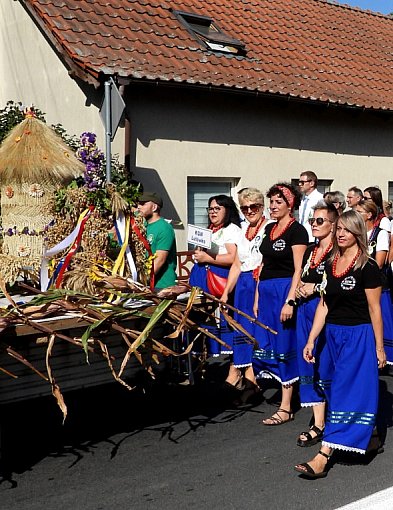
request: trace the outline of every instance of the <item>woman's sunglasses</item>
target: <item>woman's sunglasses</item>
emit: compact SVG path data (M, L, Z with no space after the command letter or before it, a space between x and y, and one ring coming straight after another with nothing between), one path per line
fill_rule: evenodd
M321 217L317 218L309 218L308 221L310 225L313 225L315 222L318 226L322 226L324 222L328 222L333 223L332 221L326 218L322 218Z
M259 211L262 207L262 204L260 204L254 203L256 204L251 204L247 206L240 206L240 209L243 214L247 214L250 210L251 213L255 213Z

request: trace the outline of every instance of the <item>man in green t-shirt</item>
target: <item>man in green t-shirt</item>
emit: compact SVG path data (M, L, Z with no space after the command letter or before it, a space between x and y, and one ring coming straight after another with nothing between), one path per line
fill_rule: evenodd
M160 212L163 205L162 199L156 192L145 192L139 197L138 210L145 219L147 224L146 231L146 236L151 248L152 252L155 256L153 260L154 274L154 288L160 289L175 285L177 276L176 275L177 258L176 253L176 243L174 229L165 219L160 216Z

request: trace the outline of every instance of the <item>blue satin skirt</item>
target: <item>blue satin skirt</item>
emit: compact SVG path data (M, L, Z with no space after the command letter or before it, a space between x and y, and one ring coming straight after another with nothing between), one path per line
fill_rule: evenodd
M291 278L279 278L260 281L258 287L259 294L258 309L258 320L268 326L275 330L278 334L276 335L262 328L255 329L255 337L260 347L254 351L253 362L253 367L257 377L267 377L271 376L279 381L284 385L289 385L298 380L297 346L296 335L296 308L294 311L294 317L290 320L283 323L280 322L280 314L283 306L288 295L292 280Z
M327 419L322 444L334 448L361 453L365 453L371 437L375 423L378 404L378 367L375 346L375 338L371 324L365 324L354 326L346 326L326 324L326 353L323 357L324 369L330 380L330 384L326 384L325 391L327 399Z
M391 299L390 293L390 289L386 289L382 291L381 300L381 310L383 323L384 341L384 347L386 354L387 359L387 363L393 365L393 305Z
M253 271L241 272L236 285L234 300L234 306L238 309L252 317L255 317L253 312L255 292L257 283L253 276ZM250 339L245 335L238 331L234 331L233 338L233 360L234 366L238 368L247 367L252 365L252 360L254 345ZM255 335L255 324L235 311L234 318L253 338Z
M306 301L302 301L299 306L297 312L296 334L297 336L297 355L299 374L299 386L300 400L302 407L308 407L321 404L326 401L323 389L325 384L325 378L321 371L321 359L326 340L325 337L325 331L323 330L316 341L314 351L315 363L307 363L303 357L303 350L307 342L314 318L316 309L320 300L320 296L316 296ZM324 366L322 363L322 370Z

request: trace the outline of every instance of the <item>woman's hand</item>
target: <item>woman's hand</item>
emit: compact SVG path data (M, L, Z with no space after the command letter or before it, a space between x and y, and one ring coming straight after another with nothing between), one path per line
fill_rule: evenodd
M297 298L307 298L311 296L314 292L315 283L309 283L299 282L299 284L296 289L295 294Z
M228 301L228 293L225 291L224 291L220 299L222 302L227 303Z
M304 360L308 363L315 363L315 358L313 354L314 347L314 343L308 341L303 350L303 356Z
M195 263L207 263L210 258L205 251L201 250L202 249L198 249L196 250L195 250L193 255L192 258L193 259Z
M384 349L378 349L378 348L376 349L378 364L378 368L381 369L385 367L386 365L386 354Z
M280 315L280 322L284 322L292 318L294 311L293 306L291 306L288 304L284 304L284 305L282 308Z

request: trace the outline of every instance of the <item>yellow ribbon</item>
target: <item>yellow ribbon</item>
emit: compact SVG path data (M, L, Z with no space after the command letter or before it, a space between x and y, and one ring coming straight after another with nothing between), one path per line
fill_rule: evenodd
M130 218L128 215L125 220L126 220L125 227L125 237L118 256L113 267L112 272L112 276L118 275L123 276L125 267L125 254L128 244L129 239L130 223ZM108 299L108 302L112 302L115 296L111 294Z

